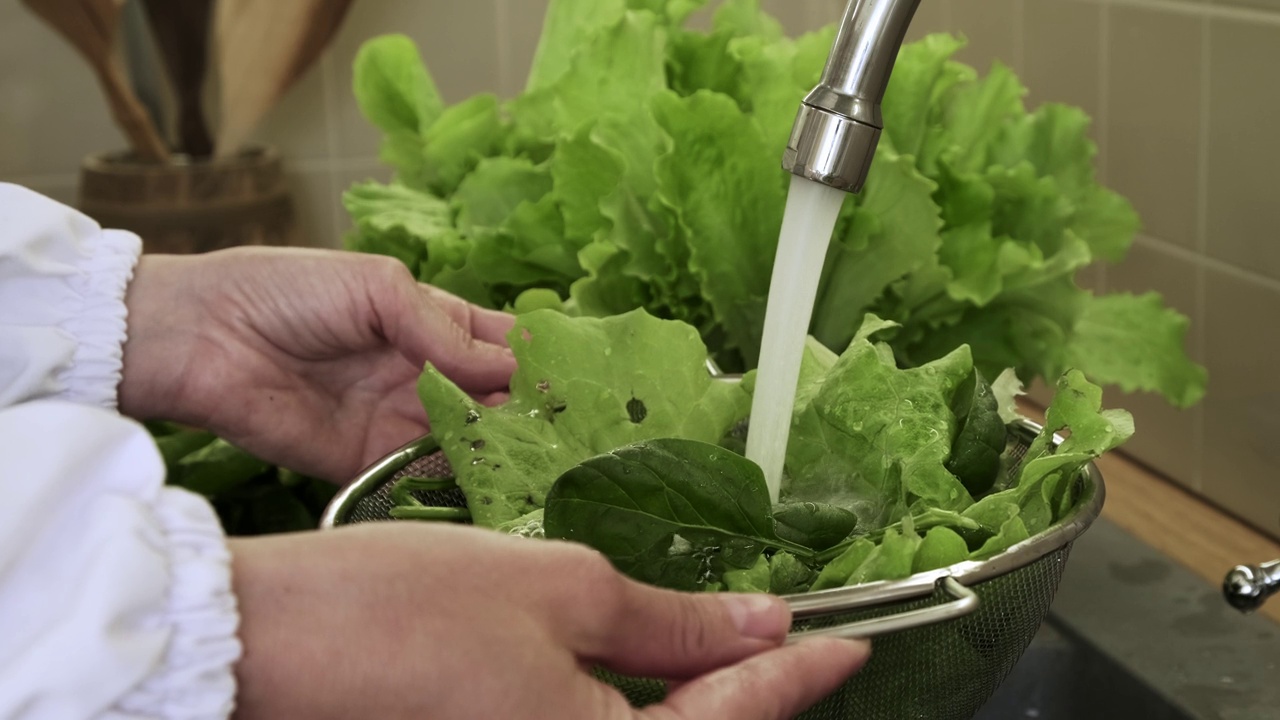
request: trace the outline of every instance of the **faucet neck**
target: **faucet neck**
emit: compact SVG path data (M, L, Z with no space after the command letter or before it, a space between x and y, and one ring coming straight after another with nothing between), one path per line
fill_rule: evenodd
M921 0L851 0L846 9L819 85L810 93L804 102L818 108L835 112L856 121L883 128L880 108L892 71L910 23Z
M883 126L881 105L894 64L920 0L850 0L820 82L809 94L801 105L783 161L788 172L849 192L858 192L865 182Z

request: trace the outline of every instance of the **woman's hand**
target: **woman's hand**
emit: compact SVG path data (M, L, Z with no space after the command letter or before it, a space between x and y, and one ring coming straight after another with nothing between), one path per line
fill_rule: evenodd
M481 309L443 291L417 283L402 263L387 257L319 250L244 248L191 257L143 256L127 294L129 334L124 353L124 375L119 394L122 413L141 419L169 419L206 428L264 459L300 472L339 481L348 480L364 466L427 431L427 420L414 388L425 361L430 361L472 395L484 399L500 399L516 366L504 339L514 320L507 314Z
M779 720L792 717L828 694L865 662L870 648L864 643L822 639L779 648L791 622L786 604L768 595L681 594L640 585L618 574L602 556L579 545L512 538L488 531L444 525L391 523L349 527L329 532L232 541L234 583L242 619L240 635L246 652L238 666L237 719L276 718L427 718L445 720L481 718L625 720ZM662 705L633 711L620 693L594 679L589 669L596 663L626 674L683 681Z

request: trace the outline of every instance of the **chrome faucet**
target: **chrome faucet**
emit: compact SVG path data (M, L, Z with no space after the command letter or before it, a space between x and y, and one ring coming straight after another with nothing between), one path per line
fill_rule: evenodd
M859 192L865 182L883 127L881 104L894 64L920 0L850 0L820 82L801 104L783 160L784 168L793 174L851 193Z
M1251 612L1260 608L1270 596L1280 592L1280 560L1248 566L1238 566L1229 572L1223 581L1223 592L1229 604L1243 612Z

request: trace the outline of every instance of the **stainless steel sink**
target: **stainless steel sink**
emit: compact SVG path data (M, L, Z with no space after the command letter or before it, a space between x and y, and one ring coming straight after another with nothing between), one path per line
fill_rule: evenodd
M1103 518L1076 543L1049 617L1017 666L977 718L983 720L1034 718L1041 720L1275 720L1280 717L1280 626L1262 616L1242 616L1223 602L1220 588L1199 578ZM1188 542L1212 542L1212 538L1188 537Z
M1085 641L1059 628L1054 619L1043 626L1013 672L974 720L1010 720L1020 718L1035 718L1039 720L1132 720L1194 720L1195 716L1186 712L1118 663Z

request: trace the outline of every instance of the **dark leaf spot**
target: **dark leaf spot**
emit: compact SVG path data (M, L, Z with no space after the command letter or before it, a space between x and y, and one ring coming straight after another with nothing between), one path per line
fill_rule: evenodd
M643 422L647 416L647 409L644 403L633 396L628 402L626 406L628 414L632 423L639 424Z

